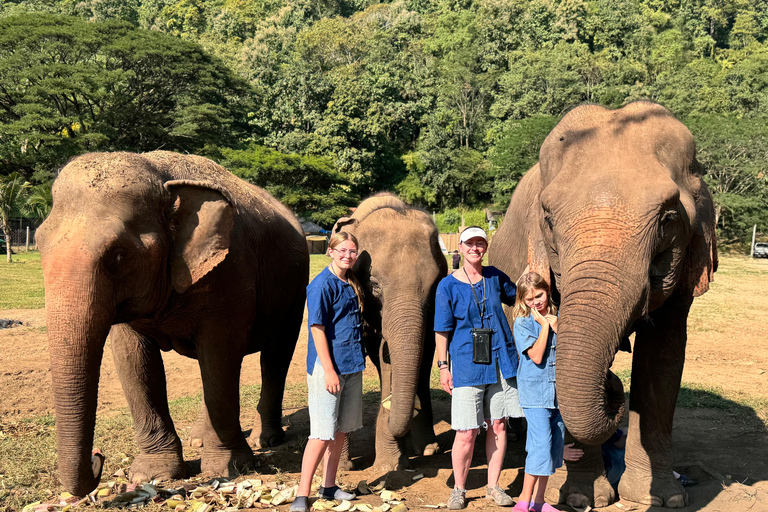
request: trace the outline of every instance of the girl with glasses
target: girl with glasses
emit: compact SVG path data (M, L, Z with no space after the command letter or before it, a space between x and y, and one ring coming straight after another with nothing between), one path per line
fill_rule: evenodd
M335 481L339 461L346 434L362 427L362 373L365 367L365 353L362 341L362 320L363 296L361 288L352 271L358 255L358 243L354 235L339 231L331 237L328 252L333 261L307 286L307 300L309 335L307 358L307 379L309 391L310 435L303 455L301 477L297 497L290 507L291 512L307 512L309 508L308 498L314 473L320 460L324 455L323 484L319 492L322 499L351 500L356 496L339 489Z

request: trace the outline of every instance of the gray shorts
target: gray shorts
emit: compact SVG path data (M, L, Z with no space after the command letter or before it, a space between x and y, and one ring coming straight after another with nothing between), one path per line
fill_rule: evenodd
M321 365L317 362L314 367L312 375L307 374L308 391L308 400L310 419L310 439L334 440L336 431L347 433L362 428L362 372L345 375L339 375L340 391L336 394L332 394L325 389L325 374Z
M489 385L456 387L452 390L451 413L451 429L456 430L470 430L482 427L488 429L488 424L498 419L513 417L523 417L523 411L520 405L518 391L515 377L504 379L497 364L497 382Z

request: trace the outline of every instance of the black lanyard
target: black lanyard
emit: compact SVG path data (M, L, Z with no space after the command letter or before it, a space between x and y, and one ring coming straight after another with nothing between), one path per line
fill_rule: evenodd
M483 322L485 307L486 295L486 291L485 280L484 276L482 277L483 287L483 295L482 308L480 302L477 297L474 287L465 269L463 270L466 276L471 287L476 305L480 314L481 324L481 328L485 327L484 326Z

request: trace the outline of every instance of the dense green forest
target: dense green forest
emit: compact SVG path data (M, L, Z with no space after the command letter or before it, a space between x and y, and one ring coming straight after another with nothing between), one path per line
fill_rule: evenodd
M643 97L666 105L692 129L716 200L721 241L746 241L755 223L768 230L768 0L399 0L389 3L352 0L23 0L0 2L0 175L18 173L33 184L47 183L71 156L87 151L167 149L206 155L276 195L300 215L328 227L345 208L374 191L394 190L406 200L437 211L486 207L504 209L520 177L536 161L543 138L569 108L587 101L616 107Z

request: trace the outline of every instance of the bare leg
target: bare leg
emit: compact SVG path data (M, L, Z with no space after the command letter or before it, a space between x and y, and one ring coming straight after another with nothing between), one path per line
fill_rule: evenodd
M488 487L495 487L497 486L505 455L507 443L506 432L506 419L499 419L494 421L486 436L486 451L488 462ZM490 423L488 419L486 423Z
M455 438L452 450L452 463L454 472L455 488L465 489L466 481L471 464L474 444L480 429L472 429L470 430L460 430L456 431Z
M321 459L333 441L331 440L309 439L305 448L302 461L301 477L299 487L297 492L297 496L301 496L308 497L311 490L312 481L317 467Z
M525 472L522 491L519 497L519 502L531 503L532 501L535 485L538 478Z
M327 488L335 486L336 477L340 456L347 434L342 432L336 432L334 440L330 442L326 450L323 471L323 487Z

